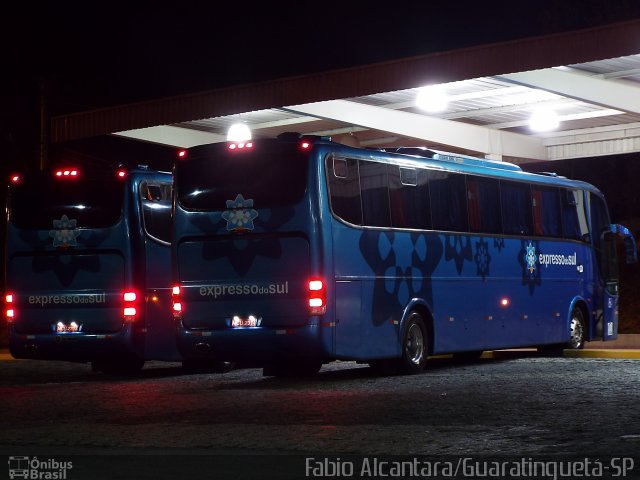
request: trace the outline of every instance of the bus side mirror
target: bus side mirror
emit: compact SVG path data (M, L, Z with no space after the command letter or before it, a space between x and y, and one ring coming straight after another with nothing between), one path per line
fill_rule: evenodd
M625 249L625 260L627 264L632 264L637 262L637 249L635 239L627 228L621 225L617 224L611 224L611 232L621 237L624 243Z

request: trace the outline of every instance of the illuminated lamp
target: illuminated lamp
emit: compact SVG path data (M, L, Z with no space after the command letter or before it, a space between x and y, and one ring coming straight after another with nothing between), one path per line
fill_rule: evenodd
M529 125L532 131L539 132L544 132L557 129L560 123L559 117L554 110L547 108L540 108L533 112L529 119Z
M252 136L251 131L247 125L242 123L236 123L231 126L228 131L227 136L227 142L247 142L251 140Z
M419 89L416 99L416 106L422 110L431 113L437 113L445 111L448 107L449 99L447 94L443 87L439 85L433 85L429 86L426 86Z

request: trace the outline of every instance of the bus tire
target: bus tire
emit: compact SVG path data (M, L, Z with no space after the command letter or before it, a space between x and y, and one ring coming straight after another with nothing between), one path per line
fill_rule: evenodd
M584 348L586 339L587 331L586 324L581 308L574 308L572 312L569 327L569 333L570 337L568 343L566 344L566 348L575 350Z
M427 330L421 315L418 312L412 311L407 320L403 335L402 348L402 354L399 364L399 369L400 373L409 374L419 373L426 368L426 363L429 351L429 340Z

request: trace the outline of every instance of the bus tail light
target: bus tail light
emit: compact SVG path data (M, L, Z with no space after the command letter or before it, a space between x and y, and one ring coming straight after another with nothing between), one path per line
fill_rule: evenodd
M10 322L11 320L12 322L15 317L14 296L12 293L6 293L5 296L5 315L6 319Z
M324 281L321 279L314 278L309 280L308 285L308 303L311 316L312 315L322 315L326 313L326 287Z
M172 288L172 310L174 318L177 319L181 318L183 310L183 305L181 297L181 291L180 286L174 285Z
M125 321L134 321L136 318L138 313L137 308L137 296L136 292L132 291L125 291L123 294L123 316Z

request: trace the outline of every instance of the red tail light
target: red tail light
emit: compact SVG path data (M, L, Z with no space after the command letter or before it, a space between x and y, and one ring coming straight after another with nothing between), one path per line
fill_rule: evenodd
M172 309L174 318L180 318L183 311L183 305L181 297L181 291L180 286L176 285L172 287Z
M182 159L187 157L187 150L179 150L177 154L178 158Z
M21 176L18 174L11 174L9 178L10 178L10 182L13 184L19 184L21 181Z
M12 321L15 317L15 309L13 304L14 302L14 296L12 293L8 293L6 294L5 295L5 314L7 321Z
M326 313L326 287L324 281L321 279L314 278L309 280L308 285L308 291L309 295L308 300L309 309L311 315L322 315Z
M125 321L134 321L136 318L138 313L137 306L137 295L135 291L125 291L123 294L123 316Z
M120 179L124 179L126 177L127 173L125 169L118 169L116 172L116 177Z

